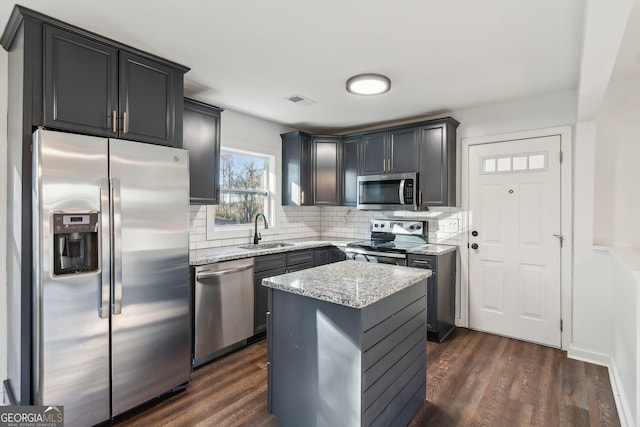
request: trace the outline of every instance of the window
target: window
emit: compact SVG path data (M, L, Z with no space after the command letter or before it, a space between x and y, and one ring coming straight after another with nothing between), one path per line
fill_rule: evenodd
M256 214L262 212L267 218L271 219L270 213L271 209L269 183L271 166L274 162L273 156L233 150L222 147L221 151L220 164L220 192L219 203L215 210L215 217L214 224L215 228L242 228L247 224L253 224Z
M481 173L486 174L513 172L521 172L542 171L546 170L546 161L547 153L526 153L524 154L520 154L509 157L487 157L481 159Z

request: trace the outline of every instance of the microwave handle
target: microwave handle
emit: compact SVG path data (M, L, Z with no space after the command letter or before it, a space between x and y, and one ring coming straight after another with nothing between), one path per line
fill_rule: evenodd
M403 205L405 204L404 191L405 183L405 179L401 179L400 181L399 192L399 196L400 204Z

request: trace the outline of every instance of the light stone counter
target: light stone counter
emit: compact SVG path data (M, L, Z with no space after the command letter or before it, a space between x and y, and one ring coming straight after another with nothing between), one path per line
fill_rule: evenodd
M431 271L384 264L370 263L347 260L340 262L264 279L262 283L264 286L320 300L358 309L368 306L431 276Z
M194 266L252 257L298 250L331 246L344 247L349 241L338 239L326 238L328 239L288 239L283 241L292 245L277 248L259 249L247 249L240 247L231 247L211 248L205 256L190 258L190 265ZM271 242L262 242L265 243L273 243Z
M458 250L458 245L452 245L430 244L425 245L419 246L415 248L409 250L406 252L410 254L433 255L439 255Z

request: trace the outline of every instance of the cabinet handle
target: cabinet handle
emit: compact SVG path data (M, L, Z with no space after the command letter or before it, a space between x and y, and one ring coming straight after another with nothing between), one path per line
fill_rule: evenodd
M128 128L127 111L123 112L123 133L128 133Z
M304 204L304 191L301 191L301 205Z
M115 133L117 133L117 114L116 110L113 110L112 115L112 131Z
M422 192L420 189L419 193L419 197L418 206L421 206L422 204Z

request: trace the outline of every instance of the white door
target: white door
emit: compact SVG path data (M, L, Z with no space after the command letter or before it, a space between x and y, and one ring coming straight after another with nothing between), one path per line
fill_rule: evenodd
M469 203L470 211L469 290L470 328L556 347L561 346L561 277L560 152L560 135L532 138L469 146Z

